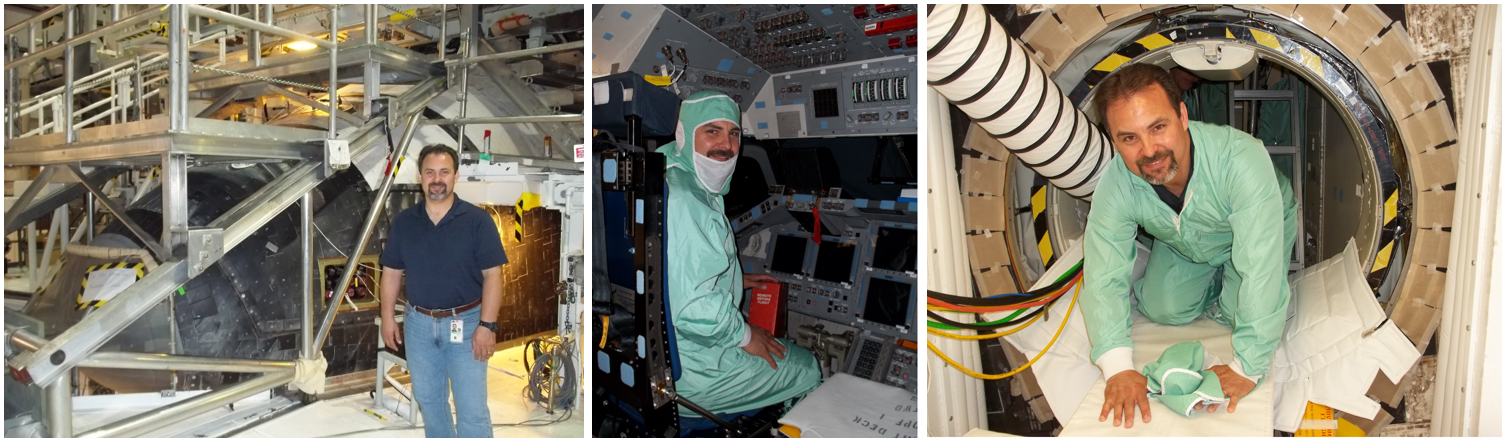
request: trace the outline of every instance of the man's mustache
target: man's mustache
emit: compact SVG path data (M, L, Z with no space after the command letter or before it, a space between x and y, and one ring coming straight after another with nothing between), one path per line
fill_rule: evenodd
M729 159L736 157L736 153L730 150L726 149L712 149L707 154L708 157L719 157Z
M1145 165L1163 160L1171 157L1172 153L1168 150L1157 153L1154 157L1148 158L1143 158L1137 161L1137 166L1143 168Z

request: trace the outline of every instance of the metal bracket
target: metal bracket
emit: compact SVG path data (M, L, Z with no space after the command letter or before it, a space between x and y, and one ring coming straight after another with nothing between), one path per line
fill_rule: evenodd
M336 139L324 140L324 157L325 155L324 170L326 176L334 174L335 172L349 168L351 164L351 158L349 145L349 141Z
M220 228L206 227L204 228L193 228L189 229L188 246L188 256L187 260L191 276L196 276L220 259L224 254L223 234L224 230Z

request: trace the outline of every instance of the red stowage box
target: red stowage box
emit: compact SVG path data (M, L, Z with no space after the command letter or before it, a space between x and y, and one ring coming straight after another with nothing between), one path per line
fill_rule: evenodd
M784 338L786 331L785 303L787 298L787 290L784 283L765 283L765 289L761 290L756 288L751 289L751 300L749 322L768 331L777 338Z

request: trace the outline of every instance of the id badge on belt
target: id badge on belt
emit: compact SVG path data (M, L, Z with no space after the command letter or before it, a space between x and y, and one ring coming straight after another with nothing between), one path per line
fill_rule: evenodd
M463 320L457 318L451 320L450 327L450 342L453 344L460 344L463 339Z

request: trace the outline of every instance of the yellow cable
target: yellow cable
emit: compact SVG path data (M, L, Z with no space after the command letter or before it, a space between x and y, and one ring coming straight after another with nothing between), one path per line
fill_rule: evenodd
M975 335L960 335L946 332L938 329L927 327L927 332L933 334L947 338L962 340L977 340L994 339L1016 333L1031 325L1037 320L1041 318L1047 311L1043 311L1036 314L1019 326L1006 331L991 334ZM975 329L963 328L970 330L977 330Z
M605 315L601 316L603 325L602 330L602 335L599 344L599 348L604 349L607 342L607 336L609 324L609 318Z
M927 345L929 349L953 367L967 375L978 379L993 380L1007 378L1027 369L1042 357L1052 346L1064 330L1068 322L1081 288L1081 282L1074 291L1074 296L1061 325L1047 346L1026 364L1015 370L1000 375L986 375L967 369L944 354L928 340Z

